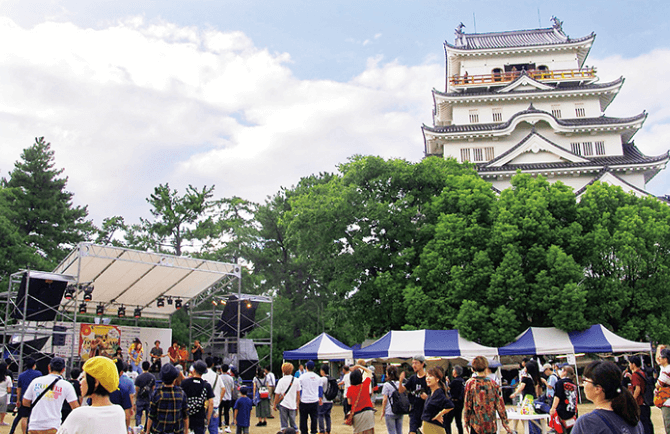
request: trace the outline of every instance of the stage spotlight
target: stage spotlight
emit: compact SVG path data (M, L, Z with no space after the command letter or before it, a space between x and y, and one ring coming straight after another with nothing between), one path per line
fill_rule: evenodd
M182 302L181 298L176 298L174 301L175 308L178 310L179 308L180 310L182 306Z
M74 286L70 285L68 285L65 290L64 294L64 298L67 300L72 300L70 299L74 298L75 290Z
M121 318L125 317L125 314L126 308L122 305L118 308L117 315L120 319Z
M85 302L82 302L79 306L79 313L84 314L87 312L87 307Z
M253 305L249 302L247 302L246 306L247 308L251 308L252 306Z
M134 311L134 317L136 318L140 318L141 316L141 309L140 307L136 307Z
M96 310L96 315L103 315L104 313L104 304L101 303L97 305Z
M159 297L158 299L157 297L157 307L160 308L161 308L165 306L165 301L163 297Z
M85 285L83 286L84 294L84 298L83 296L84 301L92 301L92 293L94 289L93 285Z
M215 299L213 300L212 301L213 306L217 306L218 304L218 303Z
M172 297L168 296L167 299L167 303L168 305L172 305L173 304L173 300Z
M227 302L225 299L221 299L220 302L220 304L225 306Z

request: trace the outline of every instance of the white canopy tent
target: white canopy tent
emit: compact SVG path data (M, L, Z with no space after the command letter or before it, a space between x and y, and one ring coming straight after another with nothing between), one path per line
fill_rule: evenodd
M106 309L123 305L132 309L138 307L142 309L142 317L159 318L167 318L176 311L176 305L165 303L165 307L157 307L156 301L159 297L181 299L183 303L194 300L194 304L198 305L198 299L212 294L217 288L222 287L241 277L239 265L157 253L146 252L110 246L105 246L88 243L81 243L55 268L54 273L73 276L78 286L89 283L93 285L92 302L96 305L102 303ZM64 301L66 310L73 311L77 305L83 301L84 292L78 289L76 297L69 301Z

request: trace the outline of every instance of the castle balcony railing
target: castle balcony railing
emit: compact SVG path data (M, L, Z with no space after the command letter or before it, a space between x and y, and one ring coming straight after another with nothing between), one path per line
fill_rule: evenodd
M523 73L536 80L541 81L575 81L592 80L596 78L596 68L588 69L552 70L532 70L503 72L479 75L454 75L449 78L449 84L453 87L479 87L497 85L514 81Z

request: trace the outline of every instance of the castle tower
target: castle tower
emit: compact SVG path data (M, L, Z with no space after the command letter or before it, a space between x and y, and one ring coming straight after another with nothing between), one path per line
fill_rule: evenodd
M454 45L445 42L447 68L445 93L434 89L433 126L422 126L426 156L454 157L457 161L474 163L479 174L499 191L509 187L511 178L518 170L535 175L541 174L552 182L559 180L572 187L578 196L583 193L587 185L597 180L616 185L639 196L650 195L645 190L646 183L667 165L670 153L652 157L642 154L631 139L642 126L647 116L645 112L625 118L608 117L603 114L624 84L623 77L608 83L599 83L595 68L584 66L596 34L573 39L563 33L562 22L554 17L551 28L493 33L464 33L462 23L457 27Z

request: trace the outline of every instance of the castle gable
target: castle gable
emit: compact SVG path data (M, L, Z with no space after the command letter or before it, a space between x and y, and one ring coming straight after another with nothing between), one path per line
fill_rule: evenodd
M589 161L589 160L571 152L552 142L536 132L534 130L520 142L509 150L487 164L486 167L503 167L509 165L539 164L556 163L584 163Z

